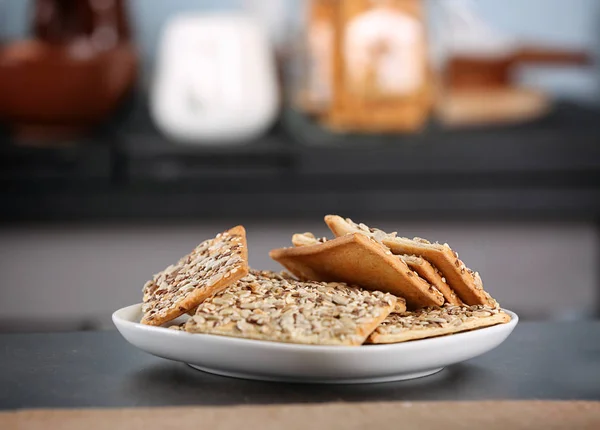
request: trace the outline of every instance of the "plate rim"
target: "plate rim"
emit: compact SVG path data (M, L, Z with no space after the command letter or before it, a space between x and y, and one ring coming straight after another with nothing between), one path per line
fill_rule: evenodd
M119 324L132 329L150 334L159 334L173 337L207 339L217 342L224 342L239 346L256 346L268 349L287 350L291 351L298 350L307 351L338 352L342 353L363 351L364 353L394 349L400 349L418 346L433 346L437 343L454 342L478 334L502 332L507 331L511 333L519 322L519 316L514 312L505 308L500 309L511 317L510 322L449 335L420 339L397 343L369 345L347 346L325 345L314 345L247 339L230 336L201 333L189 333L160 326L149 326L123 318L119 314L134 307L141 308L142 302L118 309L112 313L112 321L120 332Z

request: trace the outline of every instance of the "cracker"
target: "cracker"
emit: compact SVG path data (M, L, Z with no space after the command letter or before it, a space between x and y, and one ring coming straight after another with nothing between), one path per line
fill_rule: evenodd
M391 314L384 321L368 338L367 343L379 344L396 343L453 334L509 322L511 319L509 315L499 309L481 305L471 306L463 306L445 305L444 307L428 308L413 312L407 312L400 314Z
M447 244L432 243L424 239L418 238L411 239L400 237L396 237L396 233L389 234L377 229L369 227L363 224L357 224L349 219L344 219L336 215L329 215L325 217L325 221L335 236L339 237L355 233L360 233L379 241L390 249L395 255L416 255L422 257L431 263L442 273L448 284L455 292L462 302L468 305L481 305L497 306L496 301L484 290L479 274L467 268L459 258L457 253Z
M396 295L404 298L410 307L423 307L443 304L444 299L441 293L408 267L402 260L392 255L390 251L379 243L361 234L352 234L314 245L272 250L269 255L300 279L322 281L338 281L360 286L370 290L378 290Z
M302 282L273 272L251 270L250 274L235 284L200 304L195 315L189 319L185 325L185 331L192 333L204 333L259 340L302 344L355 346L363 344L370 333L388 316L395 306L396 300L394 296L377 291L373 292L350 286L342 283Z
M413 255L399 255L398 257L402 259L408 266L408 267L416 272L424 279L437 288L443 295L445 299L445 302L454 305L463 305L462 301L458 298L456 294L449 286L439 270L428 261L421 257Z
M221 233L214 238L204 241L189 254L156 275L145 284L143 291L143 304L142 309L144 314L140 323L144 324L158 326L177 318L197 306L204 300L242 278L248 273L246 235L243 226L238 226L230 230Z
M293 234L292 241L293 245L297 247L314 245L327 242L327 238L317 238L310 232ZM401 313L406 311L406 301L404 298L397 296L397 300L396 305L393 311L395 313Z

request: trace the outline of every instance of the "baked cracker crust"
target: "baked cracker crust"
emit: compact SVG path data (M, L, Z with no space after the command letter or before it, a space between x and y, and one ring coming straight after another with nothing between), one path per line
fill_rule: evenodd
M326 215L325 222L336 237L342 237L348 234L360 233L373 238L385 245L396 255L416 255L422 257L431 263L442 273L448 284L455 292L462 302L468 305L478 305L497 306L496 302L484 289L479 275L467 268L459 258L457 253L446 244L431 243L419 238L411 239L399 237L395 237L380 230L370 228L362 224L356 224L351 220L335 215Z
M374 292L352 287L342 283L303 282L272 272L251 270L250 274L238 282L200 304L195 315L186 322L184 328L188 333L203 333L267 341L304 344L355 346L363 344L369 334L390 314L396 303L396 297L378 291Z
M447 305L441 308L426 308L418 311L399 314L391 314L369 337L366 343L378 344L397 343L446 335L462 332L509 322L511 319L509 315L499 309L480 305L474 306L459 306Z
M292 241L293 245L297 247L314 245L324 243L328 240L325 238L316 238L313 234L309 232L303 233L297 233L292 236ZM393 313L401 313L406 311L406 301L404 298L397 296L397 300ZM434 286L436 285L430 281ZM424 277L424 279L429 280Z
M416 272L424 279L437 288L443 295L445 299L445 302L454 305L462 305L463 303L452 289L448 285L445 279L436 267L422 257L411 255L398 255L408 266L408 267Z
M397 300L393 310L392 313L401 313L406 312L407 308L406 304L406 300L402 297L396 296Z
M322 281L338 281L360 286L367 289L387 292L404 298L408 306L414 308L429 306L442 305L444 301L443 295L413 271L400 259L394 256L384 246L361 234L351 234L319 244L292 248L275 249L270 252L270 257L281 264L299 279Z
M237 226L201 243L189 254L153 277L144 287L142 324L157 326L162 325L180 316L196 307L207 298L220 291L247 275L248 271L248 254L245 230L243 226Z

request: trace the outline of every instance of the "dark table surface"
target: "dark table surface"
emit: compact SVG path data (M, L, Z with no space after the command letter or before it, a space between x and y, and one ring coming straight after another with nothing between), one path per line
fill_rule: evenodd
M145 406L262 404L340 401L447 400L520 399L539 399L568 400L573 399L600 400L600 322L554 323L524 323L519 324L507 341L496 349L482 356L448 368L435 375L417 380L379 384L335 386L271 383L240 380L202 373L183 364L154 357L138 350L129 344L116 332L90 332L39 334L0 334L0 409L54 407L122 407Z

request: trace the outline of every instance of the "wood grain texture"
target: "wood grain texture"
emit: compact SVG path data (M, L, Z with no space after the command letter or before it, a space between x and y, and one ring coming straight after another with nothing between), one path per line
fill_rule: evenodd
M381 430L389 429L452 430L474 429L499 430L543 429L548 430L569 429L590 430L600 428L600 402L503 401L499 402L400 402L378 403L340 403L305 405L268 406L204 407L113 409L25 410L0 414L0 427L33 430L59 428L65 430L85 429L90 430L109 428L113 430L145 430L151 428L173 429L182 428L209 428L215 430L261 429L266 430L284 428L288 430L322 429L356 429L375 428Z

